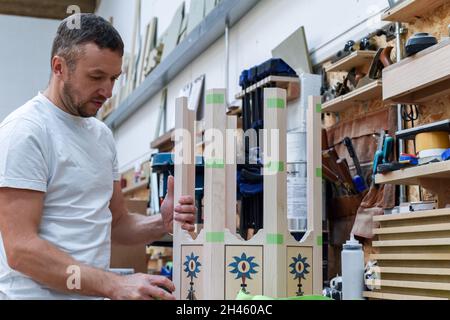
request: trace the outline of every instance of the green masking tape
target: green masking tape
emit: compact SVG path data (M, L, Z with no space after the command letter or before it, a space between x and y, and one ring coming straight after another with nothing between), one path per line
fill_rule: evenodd
M267 234L266 236L266 240L267 244L269 244L282 245L284 242L284 238L282 234Z
M225 233L223 232L207 232L206 235L206 242L211 243L224 243L225 237Z
M268 99L267 100L267 107L269 108L284 109L285 107L285 101L284 99L276 98L270 98Z
M317 104L316 105L316 112L318 113L322 113L322 105L323 104L319 103Z
M316 177L321 178L322 178L323 174L322 176L322 168L316 168Z
M318 246L322 246L323 244L323 238L320 234L320 236L317 236L317 244Z
M225 166L224 160L222 159L209 159L205 161L205 168L218 169L223 169Z
M225 102L225 98L224 94L208 94L206 97L206 104L224 104Z
M275 172L283 172L284 170L284 162L269 162L266 167L268 171Z

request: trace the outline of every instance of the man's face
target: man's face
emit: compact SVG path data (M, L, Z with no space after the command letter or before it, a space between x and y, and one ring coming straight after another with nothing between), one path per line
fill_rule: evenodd
M100 49L96 44L88 43L83 46L83 52L77 57L74 69L67 69L67 74L63 76L61 98L65 106L71 114L86 118L95 116L106 100L112 96L113 87L115 82L121 73L122 62L122 58L118 53L108 49Z

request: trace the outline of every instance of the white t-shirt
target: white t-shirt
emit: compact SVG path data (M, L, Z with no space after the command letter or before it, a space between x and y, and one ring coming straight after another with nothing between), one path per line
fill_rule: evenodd
M64 112L47 99L43 94L37 96L8 116L0 125L0 187L35 190L45 193L45 197L41 223L39 229L39 236L70 255L79 262L102 269L107 270L110 264L111 226L112 217L109 206L113 191L113 181L119 181L115 144L112 133L107 126L97 119L76 117ZM57 292L37 283L28 277L11 269L8 265L2 239L0 233L0 298L15 299L89 299L76 295L69 295Z

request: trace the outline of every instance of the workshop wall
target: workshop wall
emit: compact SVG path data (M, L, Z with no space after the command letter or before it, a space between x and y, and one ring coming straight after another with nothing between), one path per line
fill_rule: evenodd
M2 44L2 50L0 50L0 60L3 64L0 76L0 122L10 113L35 96L38 91L45 89L48 83L50 75L50 58L52 42L60 21L56 20L0 15L0 40Z
M299 27L305 26L308 43L314 62L319 62L339 50L347 40L351 39L355 33L364 34L377 27L377 19L368 19L388 6L387 0L347 0L343 1L321 0L316 1L296 0L263 0L230 31L230 66L229 97L232 102L234 94L239 91L238 78L242 70L262 62L271 57L271 50ZM145 160L151 152L148 145L153 141L161 95L157 94L115 131L119 161L121 171L127 170L138 160ZM206 73L205 88L224 87L225 77L225 49L223 36L173 80L168 87L168 108L167 129L174 127L174 112L175 100L181 88L201 75ZM113 16L114 24L122 35L126 43L126 47L130 48L134 7L131 3L117 0L104 0L96 13L106 18ZM164 32L181 0L171 1L169 6L168 1L158 0L143 0L141 31L153 15L160 18L159 33Z

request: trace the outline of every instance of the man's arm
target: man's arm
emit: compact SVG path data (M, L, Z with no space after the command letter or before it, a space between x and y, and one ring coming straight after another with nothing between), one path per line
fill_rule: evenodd
M194 200L188 196L180 198L180 203L174 208L173 185L173 177L169 177L167 195L161 207L162 215L146 216L129 213L126 207L120 184L120 182L114 182L114 189L112 198L110 204L110 208L113 217L112 230L112 238L113 242L124 245L149 244L161 238L167 233L173 231L173 220L181 223L183 229L190 231L194 231L195 211Z
M38 232L43 209L44 193L35 191L6 188L0 188L0 229L9 266L13 269L30 277L37 282L60 292L90 296L107 297L113 299L150 299L154 297L165 299L174 299L173 295L169 294L158 286L166 287L173 292L173 285L167 278L138 274L131 276L123 277L79 263L70 256L39 237ZM68 271L71 266L79 266L81 288L69 289L67 281L71 275Z

